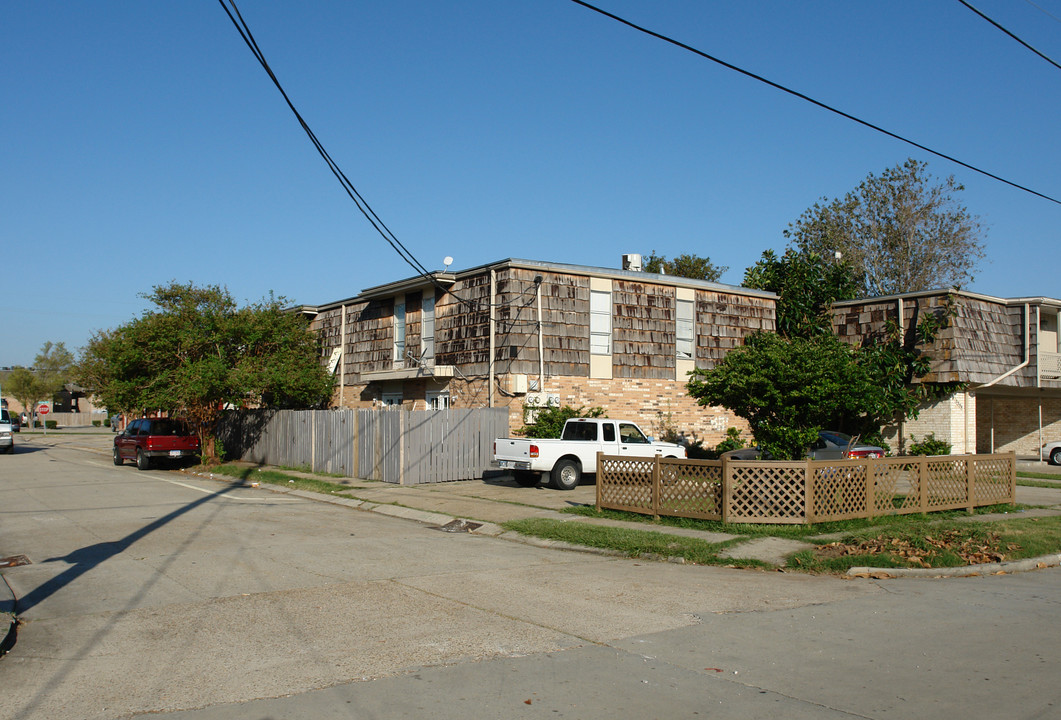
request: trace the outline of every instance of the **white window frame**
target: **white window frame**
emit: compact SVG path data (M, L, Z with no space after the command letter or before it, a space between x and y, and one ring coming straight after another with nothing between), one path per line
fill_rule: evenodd
M427 405L430 410L448 410L450 407L450 394L448 390L442 391L427 391L425 397Z
M591 290L590 295L590 351L592 355L612 355L612 292Z
M423 362L432 366L434 362L435 344L435 311L436 303L433 289L424 292L421 308L421 355Z
M688 360L694 359L695 345L695 304L693 300L677 299L676 304L676 342L676 358Z
M406 331L406 305L404 295L400 300L396 298L394 304L393 320L394 336L394 363L396 367L404 367L404 362Z

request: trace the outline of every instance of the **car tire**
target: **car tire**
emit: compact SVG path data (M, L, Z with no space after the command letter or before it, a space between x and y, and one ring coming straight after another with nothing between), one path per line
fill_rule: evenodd
M513 474L515 481L520 487L533 487L538 485L540 481L540 475L538 472L530 471L514 471Z
M1057 448L1052 451L1050 455L1050 463L1054 465L1061 465L1061 448Z
M122 458L118 447L113 447L113 463L115 466L119 466L123 465L123 458Z
M574 460L565 458L558 461L553 468L551 472L551 478L553 486L557 489L562 490L573 490L580 484L582 473L579 463Z
M138 470L145 471L150 468L150 459L142 450L138 449L136 455L136 465Z

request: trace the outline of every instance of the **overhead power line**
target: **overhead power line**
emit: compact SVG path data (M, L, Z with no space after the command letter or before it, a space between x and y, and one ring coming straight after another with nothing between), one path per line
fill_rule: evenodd
M409 251L371 208L327 151L296 108L269 65L256 42L250 29L242 17L234 0L218 0L245 42L283 97L292 112L320 155L325 161L332 173L339 181L348 195L373 227L402 259L413 268L416 273L434 281L426 267Z
M1045 194L1006 179L941 152L933 149L817 100L806 95L725 61L665 35L656 32L625 19L582 0L570 0L575 3L637 31L665 42L753 79L873 130L1002 183L1060 205L1061 201Z
M1019 37L985 14L965 0L957 0L964 6L1019 43L1055 67L1061 69L1060 65L1052 59L1029 44Z

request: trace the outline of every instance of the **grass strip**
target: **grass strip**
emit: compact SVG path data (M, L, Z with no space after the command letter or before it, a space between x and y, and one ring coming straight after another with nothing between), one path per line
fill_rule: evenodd
M941 511L927 514L885 515L872 518L856 519L807 525L733 523L664 516L657 520L648 515L610 510L598 510L593 506L586 505L567 508L562 511L587 517L639 522L660 527L675 527L694 530L744 535L756 537L775 537L802 540L810 539L818 535L838 533L852 533L870 528L892 527L901 528L923 520L937 521L970 517L966 510ZM1017 505L994 505L974 509L973 515L1003 512L1012 512L1022 507Z
M721 565L741 567L771 567L766 563L751 559L736 559L719 557L718 552L738 541L713 543L702 540L652 531L604 526L537 518L511 521L502 524L505 529L525 535L582 546L612 550L634 558L668 559L681 557L685 562L704 565Z
M245 483L258 482L326 494L333 494L351 490L346 486L315 478L309 478L291 474L278 470L265 468L249 467L245 465L223 464L207 468L200 468L215 474L220 474L239 479Z

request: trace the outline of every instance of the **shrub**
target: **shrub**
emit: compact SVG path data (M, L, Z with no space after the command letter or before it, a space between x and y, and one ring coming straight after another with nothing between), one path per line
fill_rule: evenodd
M45 429L58 429L58 424L56 420L45 420Z
M741 431L737 428L733 427L729 427L726 432L727 438L715 446L715 453L720 456L724 452L745 447L745 443L741 436Z
M92 426L95 427L100 427L101 425L101 421L97 420L93 420L92 422Z
M920 442L912 434L909 454L915 456L942 455L949 455L953 446L948 442L935 438L934 433L929 432Z
M602 407L594 407L586 410L581 406L577 408L565 405L560 407L549 407L540 409L529 406L524 406L524 418L531 411L537 411L534 424L526 424L518 433L524 437L540 439L560 438L564 424L568 419L581 417L592 418L602 417L605 413Z

